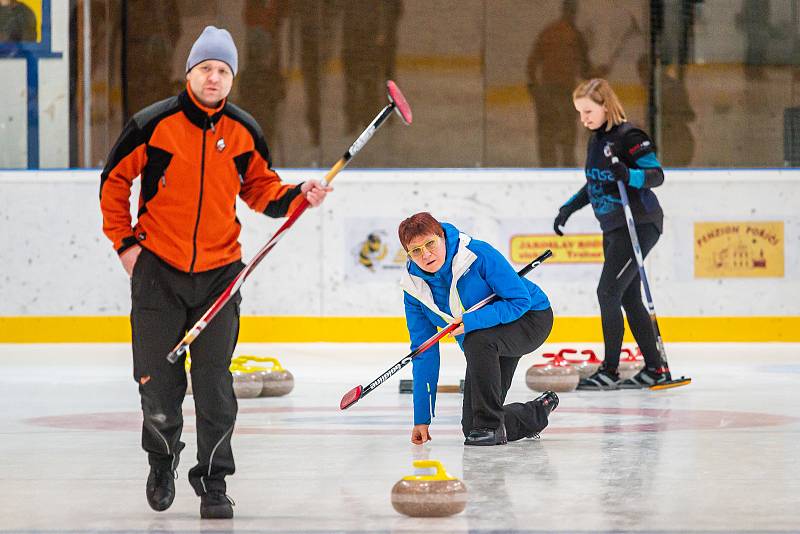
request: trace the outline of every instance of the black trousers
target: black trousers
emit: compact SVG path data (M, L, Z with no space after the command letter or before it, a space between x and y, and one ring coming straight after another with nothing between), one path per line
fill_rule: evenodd
M173 365L165 357L211 305L243 267L240 261L206 272L190 274L176 270L144 248L134 267L131 282L132 307L131 314L134 378L138 382L143 414L142 447L147 452L150 465L162 469L175 469L184 444L180 440L183 424L182 405L187 385L183 358ZM191 372L196 415L197 463L189 472L189 480L197 495L213 490L226 491L224 476L234 474L235 468L231 447L231 439L238 407L234 392L229 365L238 336L241 296L237 293L191 345Z
M545 342L553 326L553 311L549 308L541 311L530 311L514 322L471 332L464 337L463 346L467 363L462 412L462 429L466 437L473 428L498 428L501 424L505 424L508 440L512 441L531 436L543 430L548 425L547 414L543 406L534 402L504 404L507 393L511 385L514 372L521 357L532 352Z
M642 300L641 289L641 280L627 226L603 234L603 244L605 260L597 289L597 293L600 309L605 348L605 365L609 368L614 369L618 368L624 332L624 322L621 308L624 308L633 335L642 352L647 366L657 368L662 365L660 356L657 349L655 334L648 312ZM635 226L644 258L659 240L660 233L657 227L650 223Z

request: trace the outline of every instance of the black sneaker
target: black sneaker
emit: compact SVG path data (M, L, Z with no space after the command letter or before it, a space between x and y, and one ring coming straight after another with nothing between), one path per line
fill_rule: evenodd
M547 418L556 409L559 403L559 398L555 392L548 390L529 403L532 404L540 405L544 408ZM539 432L535 432L525 435L526 438L539 439L540 435Z
M201 495L200 516L204 519L229 519L233 517L233 510L232 506L235 505L234 501L222 491L211 491Z
M166 469L159 469L151 467L146 486L146 494L148 503L153 510L158 511L163 511L169 508L174 501L175 493L175 485L174 483L175 475L173 471Z
M581 390L616 390L620 381L619 375L616 370L612 371L601 366L595 373L588 377L580 380L576 389Z
M540 404L544 406L548 416L555 410L559 403L559 398L555 392L551 391L546 391L532 402Z
M507 443L507 438L505 426L501 424L497 429L483 428L471 430L464 442L464 445L477 446L484 446L503 445Z
M671 379L671 374L668 368L662 367L660 368L643 368L641 371L631 378L620 382L617 386L621 389L645 389L651 386L670 381Z

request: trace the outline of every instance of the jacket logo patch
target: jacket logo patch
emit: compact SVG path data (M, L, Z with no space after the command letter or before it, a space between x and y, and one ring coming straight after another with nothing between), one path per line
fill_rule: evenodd
M646 140L642 142L629 149L629 152L632 156L636 152L641 149L645 149L651 145L650 141Z
M225 143L224 138L220 138L216 143L216 149L220 152L221 152L226 148L226 144Z

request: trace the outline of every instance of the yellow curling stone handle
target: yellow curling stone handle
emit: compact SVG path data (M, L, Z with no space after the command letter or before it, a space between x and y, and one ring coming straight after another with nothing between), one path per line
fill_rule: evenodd
M245 364L250 361L272 363L272 367L271 370L277 372L284 371L284 369L276 358L272 357L264 357L248 355L244 355L233 359L232 361L237 364ZM261 370L268 370L263 368L254 368L252 369Z
M237 371L247 373L253 373L259 371L266 370L266 368L260 367L250 366L244 365L240 362L233 360L229 368L230 371L233 372Z
M440 461L436 460L416 460L412 463L414 467L419 469L428 468L433 468L437 470L434 475L412 475L404 477L403 480L416 481L437 481L458 480L455 478L448 474Z

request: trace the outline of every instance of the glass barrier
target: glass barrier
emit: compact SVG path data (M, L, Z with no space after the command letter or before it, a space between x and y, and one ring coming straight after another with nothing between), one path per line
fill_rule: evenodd
M275 167L326 167L333 163L386 103L385 80L394 78L413 107L415 123L409 128L392 119L351 165L364 167L582 167L589 132L578 122L570 92L583 78L601 76L609 79L621 99L630 121L643 127L656 141L662 163L674 167L767 167L800 166L800 0L621 0L613 2L562 0L232 0L225 1L163 0L90 1L4 0L0 4L0 76L9 81L0 90L0 168L101 167L125 122L139 109L184 89L186 58L194 40L208 23L230 29L239 50L239 70L229 99L252 114L263 128Z

